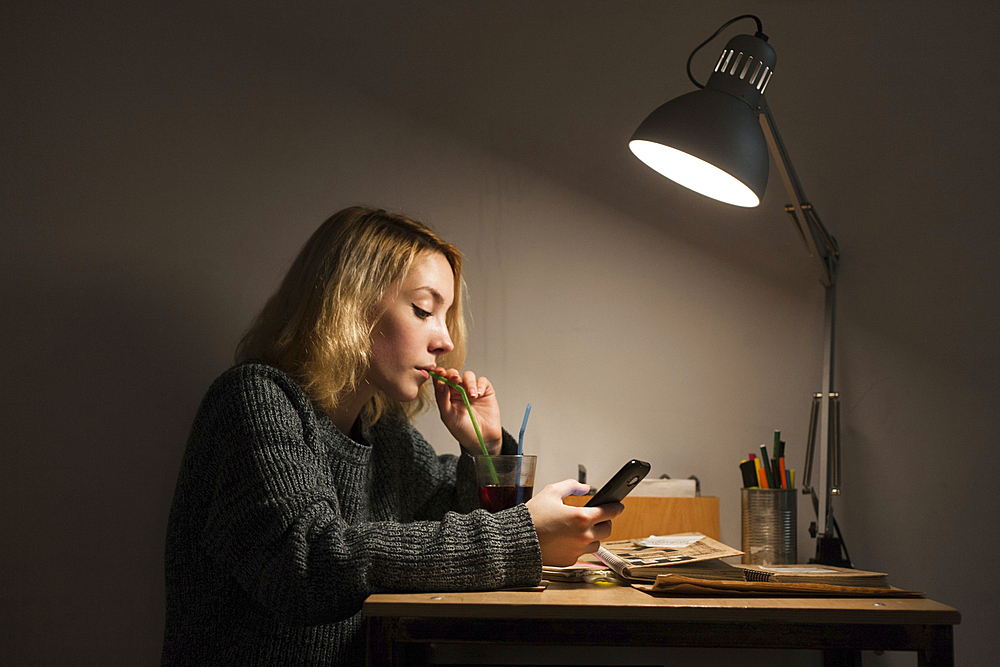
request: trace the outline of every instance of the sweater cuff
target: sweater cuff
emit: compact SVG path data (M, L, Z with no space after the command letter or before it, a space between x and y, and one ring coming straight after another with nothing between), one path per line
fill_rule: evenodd
M520 504L493 516L498 518L502 516L504 534L511 544L518 545L504 557L506 577L503 587L534 586L541 580L542 572L541 554L536 531L526 504Z
M500 453L502 455L516 455L518 446L517 441L506 429L502 429L502 445ZM475 456L479 454L470 452L463 447L460 447L462 457L467 457L471 460L474 460Z
M517 455L518 444L516 439L504 429L502 432L502 441L501 454L506 455Z

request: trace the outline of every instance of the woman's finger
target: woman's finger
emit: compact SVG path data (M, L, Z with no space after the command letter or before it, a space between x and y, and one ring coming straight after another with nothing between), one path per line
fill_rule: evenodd
M479 396L478 386L475 373L466 370L462 377L462 383L465 388L469 398L475 398Z

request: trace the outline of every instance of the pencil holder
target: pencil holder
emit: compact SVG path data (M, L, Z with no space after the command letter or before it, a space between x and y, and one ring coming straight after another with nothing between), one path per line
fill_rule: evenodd
M742 530L741 549L744 553L742 563L764 565L797 563L797 489L776 489L742 488Z

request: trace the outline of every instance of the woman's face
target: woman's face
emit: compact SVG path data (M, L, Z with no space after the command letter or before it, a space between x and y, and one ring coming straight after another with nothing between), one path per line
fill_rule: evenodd
M429 377L428 371L434 369L440 356L451 351L454 347L444 319L454 300L454 274L445 256L438 252L425 252L416 257L410 270L397 287L391 287L381 302L384 312L377 322L372 333L372 361L365 378L371 385L397 401L406 402L416 398L420 387Z

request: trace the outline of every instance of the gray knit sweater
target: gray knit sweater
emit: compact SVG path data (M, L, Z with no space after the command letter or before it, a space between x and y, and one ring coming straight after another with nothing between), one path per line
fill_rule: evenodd
M366 635L361 605L371 592L477 590L536 584L541 574L540 550L529 514L524 505L492 515L477 509L474 467L471 456L438 455L405 419L388 415L364 431L359 443L342 434L286 373L268 365L247 362L230 369L214 382L197 413L182 463L168 526L165 557L167 610L162 665L283 665L363 665ZM504 453L517 448L513 438L504 432Z

